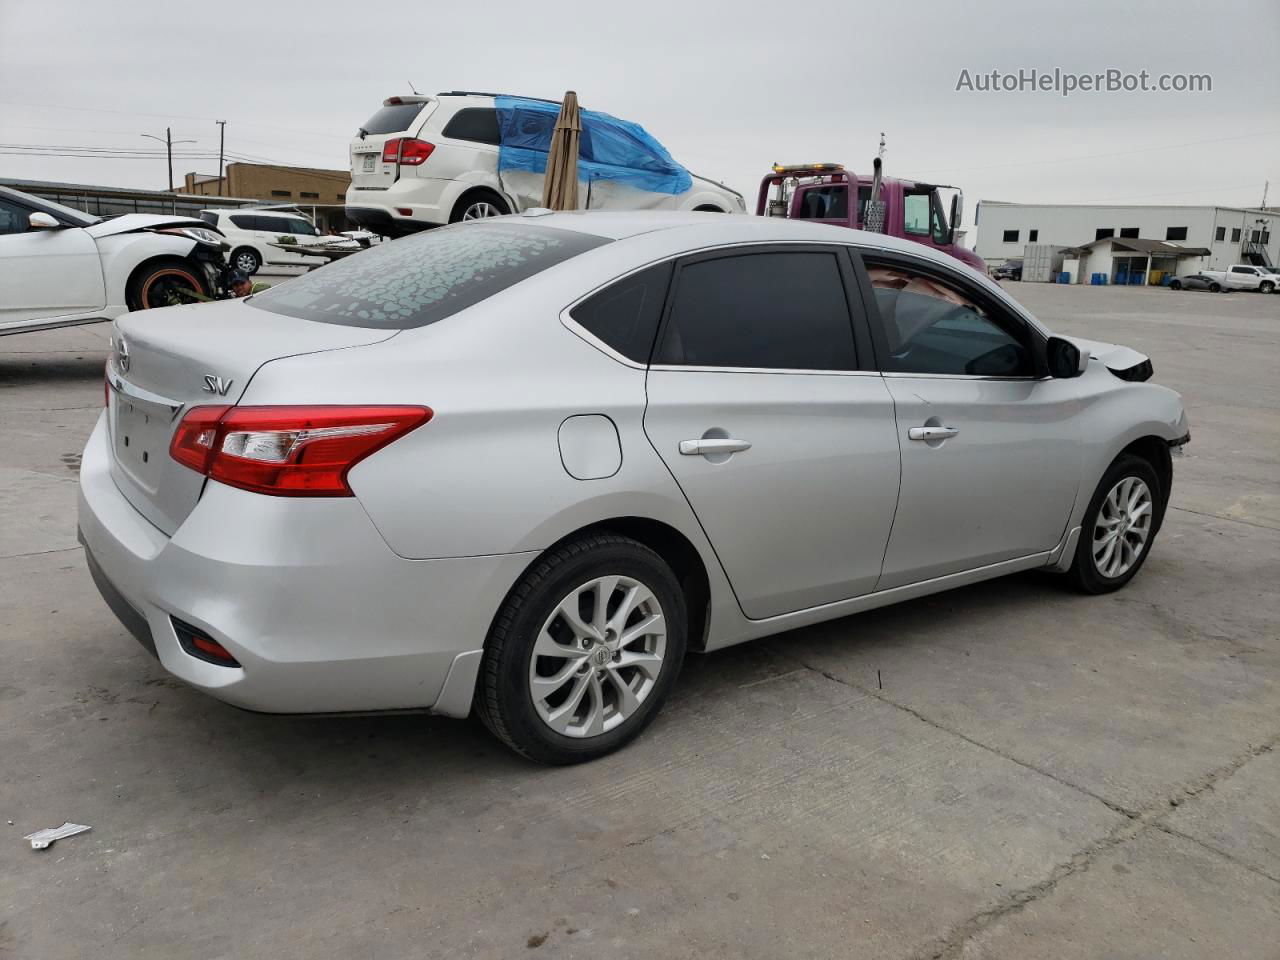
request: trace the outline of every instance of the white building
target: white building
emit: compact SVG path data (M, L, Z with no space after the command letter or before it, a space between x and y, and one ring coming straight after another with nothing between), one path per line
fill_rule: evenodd
M1068 248L1081 248L1103 239L1159 241L1165 258L1159 266L1149 262L1150 269L1174 269L1180 276L1204 269L1223 269L1234 263L1280 264L1280 211L1218 206L1050 205L980 201L975 219L976 233L975 251L991 266L1022 257L1028 244L1046 244ZM1088 282L1092 273L1107 272L1109 282L1115 282L1117 272L1134 264L1117 243L1113 256L1108 244L1100 244L1072 277L1073 282ZM1187 249L1184 254L1168 248L1164 243Z

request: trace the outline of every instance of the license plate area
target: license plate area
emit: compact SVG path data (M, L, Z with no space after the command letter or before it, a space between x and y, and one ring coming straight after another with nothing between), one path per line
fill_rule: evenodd
M373 153L363 154L362 161L362 172L367 173L374 172L376 163L379 155Z
M117 393L112 399L111 436L116 461L138 487L150 493L154 492L167 455L173 421L172 408L149 402Z

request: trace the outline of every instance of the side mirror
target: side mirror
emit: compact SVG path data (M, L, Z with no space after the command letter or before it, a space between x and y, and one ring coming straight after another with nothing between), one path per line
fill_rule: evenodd
M1054 336L1049 338L1046 345L1046 362L1050 376L1057 378L1072 378L1080 376L1087 370L1089 358L1088 354L1082 351L1074 344L1063 338Z
M29 228L32 230L51 230L61 228L62 224L55 218L49 214L41 211L37 211L30 214L28 221Z
M960 231L961 222L963 213L963 192L957 191L952 200L950 213L949 228L950 233L949 242L953 244L957 242L957 236Z

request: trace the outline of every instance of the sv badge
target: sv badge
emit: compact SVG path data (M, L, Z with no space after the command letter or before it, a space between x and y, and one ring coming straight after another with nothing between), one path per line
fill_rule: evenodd
M205 375L203 379L204 380L203 389L208 392L214 393L221 396L226 396L233 384L233 380L224 380L221 376Z

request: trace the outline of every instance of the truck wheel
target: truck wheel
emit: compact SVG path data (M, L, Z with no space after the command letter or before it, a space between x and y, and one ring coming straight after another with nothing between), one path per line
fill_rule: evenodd
M1275 288L1274 283L1270 281L1263 281L1259 287L1260 293L1269 294L1273 292Z

